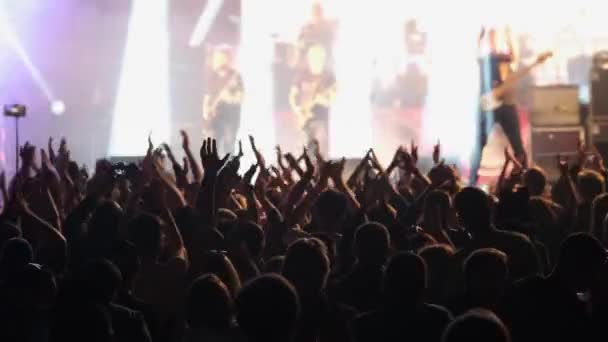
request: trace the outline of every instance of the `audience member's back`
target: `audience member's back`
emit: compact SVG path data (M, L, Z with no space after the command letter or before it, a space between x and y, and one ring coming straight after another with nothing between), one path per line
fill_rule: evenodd
M236 299L236 317L240 328L246 337L248 342L289 342L293 339L300 308L299 300L295 288L280 275L263 275L246 284L240 292Z
M463 314L471 309L478 308L482 308L495 311L503 296L507 283L508 272L507 263L507 256L502 252L495 249L487 248L474 251L465 261L464 265L465 291L464 295L452 301L450 308L455 315Z
M415 254L403 252L392 258L388 265L384 276L381 309L363 314L356 319L354 323L355 342L380 341L440 341L442 332L451 319L451 314L445 309L439 306L424 303L423 299L426 288L426 266L423 259Z
M514 341L584 341L589 340L589 319L584 302L578 298L579 294L584 293L588 291L606 259L606 253L599 241L587 234L580 233L571 236L563 243L557 265L551 275L544 279L537 277L527 279L519 283L514 290L507 293L502 311L503 317L511 329Z
M442 342L511 342L510 333L501 320L490 311L484 310L474 310L454 319L447 328L443 336Z
M327 298L325 294L325 286L330 270L330 265L325 244L317 238L302 238L291 244L287 251L283 271L285 278L292 282L298 293L301 305L301 313L295 341L300 342L330 341L334 342L345 341L350 341L348 330L349 323L356 314L354 310L341 305L337 305Z
M457 289L455 275L455 261L453 248L447 245L436 244L421 249L418 253L424 260L427 266L428 278L428 287L426 297L431 303L444 305L449 297L454 294L455 290Z
M353 307L361 312L368 311L377 308L379 301L383 269L389 254L390 240L388 230L380 224L376 223L366 223L357 228L355 235L355 240L354 244L357 261L352 271L339 280L333 288L330 295L338 301Z
M539 272L539 261L537 253L534 246L528 237L522 234L499 230L492 225L491 217L490 200L486 194L480 189L470 187L464 189L456 195L455 204L460 219L465 227L472 235L472 239L471 243L459 252L459 257L462 261L473 251L480 248L495 248L506 253L509 258L509 263L510 277L513 279L519 279L534 275Z
M189 327L186 342L211 341L219 342L224 341L232 341L235 333L232 325L233 313L233 303L230 292L218 277L212 274L206 274L196 279L191 286L187 299L186 310L186 317Z

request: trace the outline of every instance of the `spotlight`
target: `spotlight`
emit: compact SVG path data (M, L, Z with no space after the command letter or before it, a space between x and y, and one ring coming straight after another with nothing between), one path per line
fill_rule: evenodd
M55 100L51 102L51 109L52 113L58 116L63 115L66 109L65 103L61 100Z

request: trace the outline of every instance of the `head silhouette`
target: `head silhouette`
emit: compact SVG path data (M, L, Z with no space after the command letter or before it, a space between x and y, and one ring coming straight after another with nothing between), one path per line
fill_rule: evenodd
M254 279L243 287L236 299L237 322L249 341L256 342L269 342L290 341L293 337L299 313L300 306L297 293L293 286L282 276L274 274L267 274Z
M443 335L442 342L486 342L490 341L497 342L510 342L511 340L509 331L504 324L495 314L490 311L481 309L476 309L458 317L448 325Z
M186 302L186 318L189 326L194 329L206 328L215 331L224 331L230 328L233 312L233 303L231 294L226 286L216 275L210 274L205 274L194 280L189 290Z
M480 295L487 296L494 299L498 299L503 292L507 279L508 275L507 258L506 254L496 249L490 248L485 248L474 251L465 259L464 266L465 280L467 292L476 295Z
M437 221L443 228L447 228L448 224L448 220L450 216L450 212L452 209L452 202L451 198L448 193L438 190L434 190L429 193L425 199L424 204L423 219L425 223L432 221Z
M491 207L490 198L480 189L472 187L465 188L456 195L454 203L459 219L466 229L474 235L488 231L491 227Z
M355 248L355 253L359 264L364 265L378 266L384 264L389 254L390 242L389 231L381 224L372 222L373 223L365 223L357 228L355 232L355 238L354 242Z
M5 221L0 224L0 249L4 244L5 242L12 238L21 237L22 237L22 233L19 227L9 222Z
M333 190L326 190L319 195L319 197L315 203L313 209L313 220L318 227L318 228L327 232L334 232L340 229L340 226L346 216L347 204L347 200L343 193Z
M597 196L605 191L605 186L604 177L596 171L586 169L578 173L577 180L577 187L582 199L586 203L591 203L595 198Z
M264 273L271 273L282 274L285 261L285 256L279 255L277 255L267 260L264 264Z
M111 262L105 259L99 259L88 262L77 271L75 275L76 285L83 299L102 304L108 304L114 299L122 283L121 274L117 267Z
M427 268L423 259L418 255L408 252L402 252L391 258L385 271L384 277L383 294L386 305L392 307L399 307L406 308L417 304L423 300L427 285Z
M112 249L110 258L112 262L118 269L122 277L122 281L123 289L127 290L127 291L131 289L133 281L140 267L140 260L135 246L131 243L127 241L122 241L115 243Z
M453 275L455 262L454 257L455 252L451 246L443 244L435 244L423 248L419 250L418 254L425 262L427 266L428 292L429 298L434 300L433 302L444 299L448 294L449 288L451 287L450 283Z
M252 222L239 220L235 223L233 227L226 235L227 242L229 251L233 251L238 250L244 247L251 258L258 259L261 257L265 244L265 239L264 232L260 226Z
M152 260L156 261L160 257L163 248L162 237L162 229L161 222L158 217L148 214L143 214L130 221L128 230L129 240L135 245L139 256L143 259Z
M283 269L283 276L293 284L298 291L300 298L309 296L318 295L325 286L330 269L330 265L326 248L323 242L316 238L302 238L290 245L285 256L285 261Z
M4 243L0 252L0 279L11 276L16 271L21 269L33 260L33 253L32 248L27 240L18 237L16 238L12 238Z
M523 182L524 186L529 190L530 196L541 196L544 194L546 186L546 176L545 171L538 167L532 167L524 172L523 177Z
M123 214L121 209L115 201L105 200L97 206L92 215L88 225L88 233L90 238L95 242L104 241L111 241L119 238L119 227Z
M241 281L238 273L230 259L222 252L213 250L204 253L203 262L201 270L202 274L213 274L218 277L227 288L234 299L241 287Z
M569 236L563 243L561 247L556 267L554 271L554 275L560 278L572 291L579 292L583 292L589 289L593 280L606 262L606 252L601 243L594 237L586 233L577 233Z

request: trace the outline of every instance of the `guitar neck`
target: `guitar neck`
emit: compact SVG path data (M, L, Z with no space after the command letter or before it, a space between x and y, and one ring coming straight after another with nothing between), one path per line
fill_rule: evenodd
M503 96L506 92L510 90L521 80L525 77L537 66L541 64L540 62L536 62L520 69L508 76L506 80L499 86L493 89L492 92L494 96L499 97Z

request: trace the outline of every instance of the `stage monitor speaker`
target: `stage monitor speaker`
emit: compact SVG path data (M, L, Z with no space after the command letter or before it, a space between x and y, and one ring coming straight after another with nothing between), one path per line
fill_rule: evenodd
M559 179L559 171L557 167L556 158L557 154L570 157L577 155L577 145L579 141L585 141L584 128L581 126L555 126L553 127L532 127L531 142L532 159L534 164L544 169L547 173L549 180L553 181Z
M591 113L593 121L608 121L608 69L595 68L591 70Z
M589 135L592 145L596 148L603 158L604 160L608 160L608 121L595 121L590 123L589 128Z
M560 85L556 86L541 86L532 88L530 119L531 125L539 127L546 126L572 126L580 124L579 99L579 89L577 85Z

